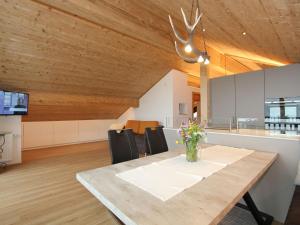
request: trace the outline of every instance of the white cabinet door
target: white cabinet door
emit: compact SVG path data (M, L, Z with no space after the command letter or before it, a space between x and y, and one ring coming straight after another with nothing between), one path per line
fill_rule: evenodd
M54 141L53 135L54 131L53 122L49 121L50 122L24 122L23 125L23 149L35 148L38 147L45 146L49 146L53 145Z
M220 123L226 121L235 117L235 83L234 76L229 76L225 77L210 79L211 104L211 117L214 122L212 123Z
M68 144L75 143L78 141L78 121L55 121L54 123L53 121L54 130L53 135L54 133L54 145Z
M286 66L282 67L278 67L270 69L266 69L265 72L266 94L266 98L292 97L300 96L300 64L293 64Z
M236 114L237 118L257 118L258 120L257 125L264 127L264 71L258 71L237 75L236 76Z

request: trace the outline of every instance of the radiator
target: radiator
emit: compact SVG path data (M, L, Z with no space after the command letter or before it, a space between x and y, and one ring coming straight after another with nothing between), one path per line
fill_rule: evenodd
M12 150L13 138L13 134L9 133L5 134L0 134L0 147L3 143L5 137L5 142L3 146L2 145L3 152L1 153L0 151L0 162L7 162L12 160Z

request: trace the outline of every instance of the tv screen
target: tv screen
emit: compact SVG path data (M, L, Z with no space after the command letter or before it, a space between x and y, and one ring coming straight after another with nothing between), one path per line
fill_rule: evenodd
M0 115L26 115L28 111L28 101L29 97L27 93L12 92L0 90Z

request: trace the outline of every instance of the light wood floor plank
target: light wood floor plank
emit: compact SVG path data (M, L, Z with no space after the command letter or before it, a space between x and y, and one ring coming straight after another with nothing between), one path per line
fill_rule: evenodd
M106 142L93 143L71 146L52 148L40 150L34 150L23 152L25 163L19 165L8 167L5 171L0 174L0 225L56 225L110 225L119 224L106 208L88 192L76 181L75 176L76 172L93 168L105 166L110 164L110 156L108 151Z

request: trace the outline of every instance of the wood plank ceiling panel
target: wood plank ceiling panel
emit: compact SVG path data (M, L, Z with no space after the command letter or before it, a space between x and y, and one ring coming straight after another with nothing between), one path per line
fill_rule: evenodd
M221 50L227 54L240 56L272 64L280 66L280 62L284 63L296 63L300 62L299 46L300 42L300 38L296 36L296 32L300 30L295 23L300 20L300 12L297 13L297 6L299 9L299 3L282 0L247 0L239 0L237 1L214 1L215 4L210 4L206 1L201 1L212 7L220 4L220 8L213 13L214 8L211 8L211 11L207 13L208 19L214 20L218 26L223 26L234 38L235 45L221 40L224 36L224 34L214 38L218 40L214 44L218 43ZM212 36L217 36L213 28L208 27L208 39ZM241 35L245 31L247 35ZM223 9L224 14L219 12Z
M261 2L266 13L267 13L269 22L272 24L273 29L277 34L282 46L285 51L288 61L300 63L300 1L290 0L274 0L272 1L261 1Z

